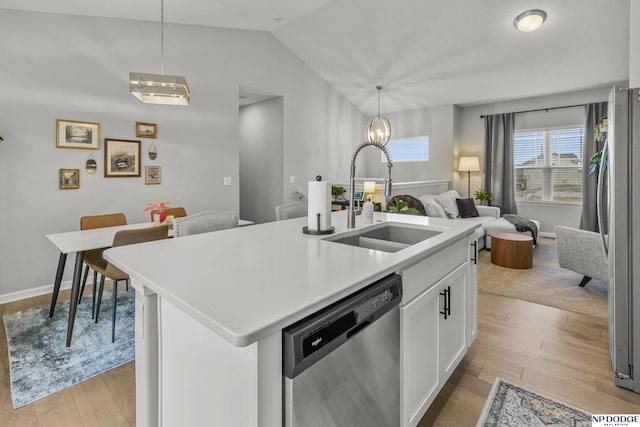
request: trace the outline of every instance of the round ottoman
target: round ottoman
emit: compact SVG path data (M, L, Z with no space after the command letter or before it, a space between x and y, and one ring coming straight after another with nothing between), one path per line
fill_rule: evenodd
M512 223L507 220L503 218L499 218L494 221L488 224L484 225L486 236L486 241L485 245L487 249L492 249L491 235L492 236L497 233L513 233L520 234L526 236L532 237L530 232L520 232L516 231L515 227ZM537 227L539 235L540 226L540 222L534 219L530 219ZM537 241L538 236L536 236Z
M496 233L492 236L493 246L491 250L491 262L496 265L508 268L521 269L528 269L532 267L533 238L520 233Z

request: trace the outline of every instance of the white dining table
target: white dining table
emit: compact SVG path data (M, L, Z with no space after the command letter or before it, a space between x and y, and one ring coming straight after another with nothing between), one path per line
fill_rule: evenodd
M153 226L157 223L147 222L125 225L73 231L45 235L58 249L60 253L55 279L49 314L49 318L53 317L68 254L75 254L75 260L71 291L66 346L70 346L71 342L80 289L84 252L88 250L111 247L113 242L114 235L119 231ZM238 226L246 226L254 224L246 220L238 220ZM172 237L173 231L170 227L168 237Z
M111 247L114 236L118 231L154 226L155 224L151 222L141 223L66 232L50 234L45 235L58 249L60 253L55 279L49 315L49 319L53 316L61 284L63 274L66 262L67 255L75 253L75 262L72 283L69 310L69 317L66 341L66 347L70 346L80 290L80 281L84 256L84 252L90 250L94 249Z

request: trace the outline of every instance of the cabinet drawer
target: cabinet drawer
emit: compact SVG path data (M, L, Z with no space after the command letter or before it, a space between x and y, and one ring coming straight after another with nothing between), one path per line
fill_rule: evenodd
M418 263L408 268L402 272L403 280L403 291L402 304L406 304L412 299L433 285L442 278L457 267L467 261L468 251L468 239L464 238L437 253Z

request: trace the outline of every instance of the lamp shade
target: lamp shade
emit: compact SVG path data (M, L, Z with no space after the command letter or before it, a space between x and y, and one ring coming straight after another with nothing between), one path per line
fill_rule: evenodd
M460 157L459 162L459 166L458 171L463 172L475 172L480 171L479 157Z
M142 102L150 104L175 105L189 105L190 101L190 90L185 78L181 76L130 72L130 93Z
M364 193L375 193L376 189L376 183L373 181L365 181L364 184Z

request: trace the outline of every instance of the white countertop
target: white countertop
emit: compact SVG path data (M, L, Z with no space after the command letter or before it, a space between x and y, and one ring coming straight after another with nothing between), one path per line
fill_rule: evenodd
M301 233L307 222L306 217L226 230L109 249L103 254L106 259L129 274L131 278L177 306L235 346L245 346L289 325L392 272L400 270L447 246L451 242L473 233L478 224L470 222L408 215L375 213L375 221L390 221L417 224L444 230L442 234L394 253L381 252L322 240L325 236L314 236ZM337 233L346 232L347 210L332 213L332 223ZM356 222L357 228L366 227L359 215Z

